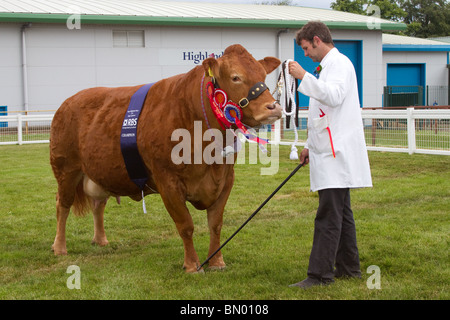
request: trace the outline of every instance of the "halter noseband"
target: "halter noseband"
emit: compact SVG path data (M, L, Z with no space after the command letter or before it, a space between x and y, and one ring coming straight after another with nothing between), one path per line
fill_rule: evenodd
M248 95L246 98L242 98L239 102L239 106L242 108L247 107L250 101L251 100L255 99L260 95L266 90L268 90L268 88L266 84L262 82L258 82L249 90Z

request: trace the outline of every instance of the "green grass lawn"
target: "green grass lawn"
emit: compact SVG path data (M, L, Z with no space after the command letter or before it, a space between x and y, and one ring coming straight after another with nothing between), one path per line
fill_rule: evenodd
M352 191L352 203L356 222L361 263L362 279L338 280L331 286L301 290L287 286L305 278L312 241L314 217L318 202L318 194L309 192L309 167L302 168L232 241L222 250L228 267L223 271L207 271L203 274L185 274L183 270L183 246L174 224L157 195L146 196L147 214L142 213L142 205L125 197L120 206L111 198L105 212L105 226L110 245L102 248L90 244L93 234L92 214L82 219L70 214L67 225L67 240L68 256L54 256L51 249L56 229L55 203L56 183L49 164L49 149L47 145L0 146L0 299L101 299L238 300L357 299L399 299L408 300L449 299L449 258L450 158L446 156L369 152L374 188ZM225 210L222 242L234 232L288 175L298 164L289 160L290 146L280 146L279 169L275 175L260 175L261 164L236 164L236 182ZM201 261L207 258L209 238L205 212L191 209L195 225L194 242ZM381 289L369 289L366 283L370 276L366 268L374 264L380 268ZM67 288L67 279L72 275L66 272L70 265L79 266L81 290Z

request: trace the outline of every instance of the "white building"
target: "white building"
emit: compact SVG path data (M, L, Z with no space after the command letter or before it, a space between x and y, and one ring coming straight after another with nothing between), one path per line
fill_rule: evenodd
M358 15L329 10L300 7L213 3L173 2L142 0L45 0L0 0L0 106L7 106L8 111L56 110L66 98L85 88L99 86L119 86L134 85L152 82L189 70L199 64L210 53L220 56L227 46L236 43L242 44L257 60L266 56L278 56L280 60L295 59L311 71L314 65L294 42L295 32L310 20L321 20L329 26L338 49L348 55L353 62L358 75L361 104L365 107L378 107L382 105L383 88L387 83L386 65L398 58L385 56L382 35L384 31L393 31L406 29L404 24ZM439 60L431 73L440 73L437 82L449 85L444 76L446 65ZM266 81L272 92L278 74L274 72ZM424 60L417 58L428 66L434 63L436 59ZM307 105L306 97L302 97L300 105Z
M411 91L418 91L413 87L421 87L424 91L420 98L416 101L416 105L450 105L449 93L450 78L449 59L450 43L443 42L432 40L387 34L383 34L383 65L384 77L386 80L386 86L397 86L401 92L407 89Z

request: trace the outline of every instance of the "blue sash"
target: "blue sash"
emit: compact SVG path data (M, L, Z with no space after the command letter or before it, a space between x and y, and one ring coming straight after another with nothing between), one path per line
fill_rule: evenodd
M121 150L129 177L142 191L148 179L148 177L145 166L139 153L137 143L137 130L138 120L144 103L149 90L154 83L147 84L138 89L132 97L125 115L122 127L120 139Z

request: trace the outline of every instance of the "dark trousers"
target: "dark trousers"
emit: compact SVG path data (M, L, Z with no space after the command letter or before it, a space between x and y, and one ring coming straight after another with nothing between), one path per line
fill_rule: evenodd
M310 257L308 271L308 276L324 281L333 281L334 277L348 276L355 277L361 277L359 255L356 240L356 232L354 219L350 201L350 192L348 188L343 189L325 189L319 191L319 205L315 220L313 245Z

